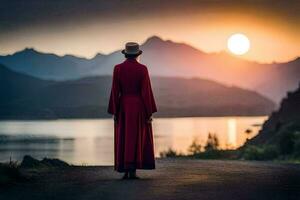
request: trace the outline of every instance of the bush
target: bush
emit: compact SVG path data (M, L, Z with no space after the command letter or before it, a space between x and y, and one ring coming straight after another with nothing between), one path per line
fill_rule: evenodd
M295 134L292 132L285 132L283 133L282 133L280 137L279 144L280 153L284 155L291 154L294 152L295 144Z
M219 147L219 141L216 135L214 134L209 133L208 137L207 142L204 148L205 148L205 151L217 150Z
M294 153L295 157L300 158L300 139L299 136L295 142Z
M180 155L181 154L179 154L174 150L170 148L166 151L160 152L160 156L163 157L176 157Z
M243 150L242 157L247 160L272 160L278 157L279 155L278 149L275 146L271 145L267 145L265 146L260 147L254 146L248 146Z
M204 152L199 153L201 154L197 154L193 157L197 158L204 159L225 159L225 156L224 158L222 153L225 151L221 150L208 150Z
M195 140L194 139L192 143L189 147L188 152L191 152L189 153L193 155L197 154L200 154L201 152L202 147L198 142L196 139Z

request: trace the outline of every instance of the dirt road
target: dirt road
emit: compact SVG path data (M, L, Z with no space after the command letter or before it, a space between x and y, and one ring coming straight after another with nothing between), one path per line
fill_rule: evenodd
M21 199L40 200L53 200L57 199L72 200L76 200L80 199L85 200L93 199L102 200L129 200L133 199L148 200L163 200L167 199L174 200L178 199L183 200L188 199L195 200L218 199L228 199L232 200L237 199L245 200L250 199L300 199L300 165L263 162L229 161L176 159L162 159L157 161L157 169L153 171L139 171L140 180L120 180L121 175L113 171L113 167L73 167L65 169L59 169L36 173L31 180L0 189L0 199L7 200Z

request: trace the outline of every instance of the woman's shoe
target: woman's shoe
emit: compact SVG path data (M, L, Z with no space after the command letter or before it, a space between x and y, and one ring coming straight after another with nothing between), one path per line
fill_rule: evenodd
M128 172L126 172L122 178L124 180L129 178Z
M129 179L140 179L136 174L135 170L134 172L129 172Z

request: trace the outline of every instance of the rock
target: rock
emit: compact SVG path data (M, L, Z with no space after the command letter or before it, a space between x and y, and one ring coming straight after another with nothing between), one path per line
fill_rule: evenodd
M65 162L58 159L56 159L44 158L44 159L40 161L28 155L25 155L22 162L20 166L23 168L41 168L58 167L56 168L62 167L66 167L70 166L69 164Z
M41 162L28 155L25 155L23 158L22 162L21 163L20 167L25 168L33 168L44 167L44 165L40 163Z
M69 165L69 164L65 162L58 159L53 159L45 158L41 161L39 162L47 166L52 167L68 167Z

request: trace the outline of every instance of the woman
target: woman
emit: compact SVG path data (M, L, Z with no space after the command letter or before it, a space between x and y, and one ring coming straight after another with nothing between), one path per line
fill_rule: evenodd
M133 179L138 178L136 175L136 169L155 169L153 138L151 122L152 120L152 114L157 111L156 105L154 99L147 67L141 64L137 61L137 57L142 53L137 43L130 42L126 44L125 48L122 52L125 56L126 60L122 63L115 66L114 68L111 92L108 109L108 112L114 116L115 123L114 130L115 142L114 146L115 154L115 170L119 172L124 172L124 179L128 178Z

